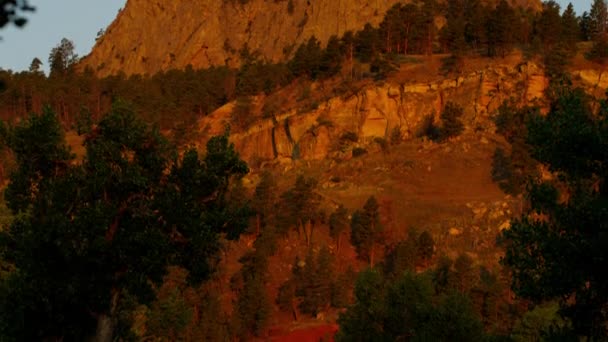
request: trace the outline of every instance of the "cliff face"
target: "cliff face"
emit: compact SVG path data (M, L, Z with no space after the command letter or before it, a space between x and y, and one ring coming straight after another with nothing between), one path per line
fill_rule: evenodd
M150 74L163 70L185 67L190 64L196 69L214 65L237 65L239 52L245 45L251 50L272 61L282 60L300 44L313 35L324 43L333 35L341 36L347 30L359 31L367 22L376 25L381 21L386 11L400 0L249 0L243 5L240 0L128 0L127 4L97 43L90 55L85 58L82 65L89 66L101 76L123 72L127 74ZM524 4L537 8L541 0L514 0L515 4Z
M429 116L434 116L435 122L439 123L439 114L448 101L457 103L465 109L464 119L467 132L479 131L481 135L491 133L494 127L490 117L504 100L513 98L521 103L531 103L536 100L542 101L548 83L543 70L532 63L523 63L518 65L509 64L492 66L460 77L425 83L394 84L389 82L381 85L370 85L347 97L334 97L323 103L314 111L303 113L293 110L256 123L246 131L232 133L231 138L243 158L249 162L272 161L290 161L294 159L315 160L324 159L333 154L342 154L346 158L351 151L340 152L337 145L345 132L354 132L359 136L359 145L366 146L376 138L384 138L388 140L395 130L399 130L403 139L410 139L419 134ZM200 121L200 128L206 137L220 133L230 121L233 104L228 104Z
M273 61L280 60L293 49L313 35L325 43L332 34L342 35L345 31L361 29L366 23L378 24L386 11L399 0L251 0L244 4L237 0L129 0L114 22L96 45L92 52L82 63L86 66L90 66L101 75L113 74L122 71L128 74L141 73L152 73L162 70L185 67L190 64L197 68L236 62L239 50L246 44L252 52L257 52Z

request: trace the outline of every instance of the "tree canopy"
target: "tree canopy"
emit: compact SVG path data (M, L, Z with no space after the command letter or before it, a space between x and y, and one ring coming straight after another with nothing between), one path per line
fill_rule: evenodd
M605 252L608 245L608 185L607 181L608 149L608 101L600 101L598 112L593 111L592 101L582 90L566 87L561 89L548 114L544 116L538 114L532 117L528 125L528 142L532 147L532 156L546 165L555 176L552 180L538 181L528 185L529 210L520 218L512 222L511 228L502 232L501 239L507 249L503 261L513 272L513 288L518 295L537 302L554 299L560 301L562 315L571 319L576 334L601 341L608 335L605 323L608 318L605 309L608 304L608 282L603 275L606 264Z
M248 168L228 141L228 134L210 139L204 158L191 148L179 157L174 149L159 132L140 121L126 105L118 103L101 121L84 128L86 154L82 160L77 160L66 145L57 116L50 110L30 117L4 131L3 140L15 155L17 165L5 194L7 203L15 218L7 230L0 232L0 253L15 269L0 284L0 337L18 340L63 339L68 340L84 340L94 335L105 340L111 338L118 323L117 313L129 297L141 303L148 303L155 297L154 286L161 283L169 265L181 266L189 271L189 280L193 285L206 280L213 271L218 258L221 236L231 239L237 238L244 228L239 209L228 205L225 196L230 181L247 173Z
M16 26L20 27L26 24L27 20L24 16L24 12L30 12L34 11L34 7L30 6L27 0L0 0L0 28L1 28L11 23L16 25Z

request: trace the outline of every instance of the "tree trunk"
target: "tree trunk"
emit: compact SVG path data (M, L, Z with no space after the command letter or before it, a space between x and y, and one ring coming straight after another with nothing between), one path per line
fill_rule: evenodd
M97 329L96 334L93 340L95 342L111 342L113 337L114 323L110 316L104 314L99 317L97 321Z
M97 328L96 333L92 341L95 342L111 342L113 339L113 335L115 326L115 322L114 318L118 302L119 294L118 290L114 289L112 291L110 309L110 313L105 313L98 316L97 321Z

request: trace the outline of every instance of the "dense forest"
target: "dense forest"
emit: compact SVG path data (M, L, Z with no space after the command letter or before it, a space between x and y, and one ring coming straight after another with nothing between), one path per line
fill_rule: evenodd
M501 0L494 8L475 0L421 0L392 7L378 28L370 25L321 45L314 37L294 51L286 63L270 63L245 47L241 52L242 65L238 70L222 66L201 70L171 70L154 75L96 77L93 69L80 71L72 42L65 39L49 53L50 75L42 73L42 60L34 59L28 72L0 71L0 181L6 185L0 198L0 341L127 340L198 340L223 341L265 338L273 308L294 320L321 316L331 310L339 313L337 341L512 341L569 340L601 341L607 339L608 279L603 275L608 234L608 98L596 99L572 85L566 66L582 42L591 41L586 57L603 64L608 58L608 12L605 0L595 0L590 12L578 17L570 4L563 13L555 1L546 1L539 13L516 8ZM230 101L242 102L260 92L270 94L298 79L321 81L335 77L383 79L412 54L442 54L445 72L457 72L463 59L477 54L501 59L514 48L542 58L551 83L546 95L549 106L545 113L532 104L523 107L507 101L492 115L497 131L510 146L509 152L498 148L493 159L492 178L506 194L523 194L523 210L495 240L504 253L500 265L489 267L475 263L465 251L452 258L442 253L430 231L408 228L406 238L391 242L381 219L382 202L372 195L358 209L330 203L320 195L318 178L301 173L281 189L277 173L261 169L255 188L247 191L242 181L251 171L228 139L233 128L239 129L240 116L220 136L212 137L201 152L167 132L179 132ZM283 241L295 237L306 252L293 260L288 277L272 297L267 288L271 263ZM424 138L444 145L463 132L463 108L448 102L440 115L441 127L430 124ZM238 260L238 270L222 283L222 263L239 239L252 241ZM65 140L68 130L82 137L84 153L77 157ZM351 245L359 266L341 264L336 255ZM329 235L331 245L314 245L314 235ZM12 13L0 23L24 23ZM541 177L538 170L541 163L554 177ZM223 297L228 292L231 311L226 313ZM439 29L435 18L444 17L446 23ZM343 135L342 140L357 140L357 136Z

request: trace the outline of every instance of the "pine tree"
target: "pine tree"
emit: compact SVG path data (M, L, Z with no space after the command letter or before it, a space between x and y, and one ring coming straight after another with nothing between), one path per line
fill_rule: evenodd
M74 43L70 40L63 38L59 44L51 50L48 61L50 68L51 76L56 75L64 75L70 71L72 66L78 61L78 56L75 52L75 48Z
M492 57L499 56L505 57L506 54L511 50L514 39L513 34L513 27L515 14L513 9L506 0L500 0L495 9L490 12L489 17L486 23L486 29L488 49L488 56Z
M352 215L351 224L351 243L355 248L359 257L365 260L368 260L372 267L374 264L374 260L376 245L382 241L382 236L383 228L380 222L379 213L379 206L376 199L372 195L366 202L362 210L358 210Z
M417 253L420 259L426 262L431 259L434 253L435 245L434 240L432 236L429 232L425 230L425 231L421 233L418 237L417 246Z
M571 54L576 52L576 44L580 39L581 33L579 29L579 21L574 10L572 3L569 3L566 9L563 13L561 19L561 37L562 41L567 48Z
M536 30L542 44L542 51L550 51L562 40L562 20L560 14L560 6L554 0L543 2L543 9L536 25Z
M348 213L346 209L343 205L340 205L335 212L330 215L329 220L330 235L336 242L336 251L339 252L340 248L341 237L348 227L349 226Z
M462 56L466 48L465 32L467 21L464 13L465 9L465 0L450 0L447 5L445 14L447 22L443 28L441 34L443 44L449 52L456 56Z
M6 143L16 156L17 168L5 193L8 205L14 214L21 213L8 229L0 232L0 248L4 257L19 271L10 273L5 279L0 297L0 335L22 340L56 339L85 340L95 335L101 340L111 340L117 331L118 311L129 298L144 305L155 298L153 288L162 281L169 265L181 266L189 271L189 282L195 285L205 281L214 270L219 251L219 238L236 239L243 227L235 224L237 215L224 202L229 183L249 172L247 166L241 160L226 136L212 138L207 145L207 155L202 159L195 150L187 150L181 158L172 153L172 148L160 134L137 119L128 106L116 104L113 110L94 126L88 128L85 140L86 153L81 163L74 163L74 157L65 144L59 121L54 113L47 111L39 116L32 116L7 130Z
M464 129L464 125L461 120L463 114L463 108L457 104L452 102L448 102L445 107L440 116L442 121L441 134L441 140L445 140L458 135L461 134Z
M29 72L34 73L39 73L43 71L41 71L41 67L43 64L41 60L37 58L34 58L31 63L29 68Z
M605 0L594 0L589 14L590 20L590 29L592 37L594 40L608 33L608 6Z
M256 213L256 235L260 234L261 229L272 222L275 211L276 200L277 196L277 190L274 176L268 171L263 171L260 181L256 187L252 200L252 206Z
M285 228L296 227L298 234L304 234L307 244L310 245L312 237L314 226L312 222L318 215L319 198L315 191L317 184L316 178L307 178L300 174L297 178L293 187L281 195L281 199L283 207L280 213L280 222Z

